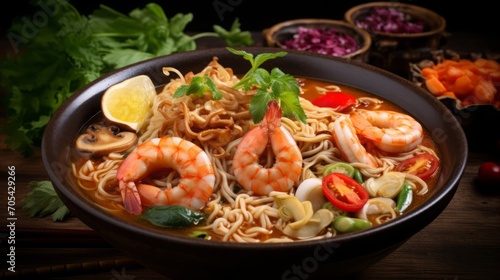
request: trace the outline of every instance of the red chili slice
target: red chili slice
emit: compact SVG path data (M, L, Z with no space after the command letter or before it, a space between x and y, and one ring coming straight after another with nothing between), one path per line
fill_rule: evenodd
M439 166L439 162L438 158L431 154L426 153L420 154L413 157L405 160L396 166L396 171L403 172L415 175L419 177L423 180L427 180L436 174L436 170L437 170Z
M324 194L333 205L341 210L349 212L354 212L362 209L363 207L369 199L369 195L365 188L354 179L342 173L338 173L334 172L329 174L323 178L322 185L322 189Z
M351 95L345 93L339 92L328 92L323 95L312 100L313 104L319 107L327 107L335 109L338 113L352 106L356 105L357 101L355 97Z

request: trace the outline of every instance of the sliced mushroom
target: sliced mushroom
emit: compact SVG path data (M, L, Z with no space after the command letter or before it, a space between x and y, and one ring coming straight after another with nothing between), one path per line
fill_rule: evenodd
M394 198L401 190L403 186L405 178L405 174L401 172L397 172L391 171L377 178L370 178L363 184L369 193L371 197L381 197Z
M286 235L298 238L307 238L315 236L332 223L333 219L333 214L329 210L321 209L316 212L312 216L303 227L295 229L289 225L283 230Z
M113 152L122 152L127 150L137 143L137 135L132 132L121 131L118 127L114 125L107 126L99 124L92 124L87 128L85 132L78 137L75 144L77 149L81 152L91 153L98 156L104 155Z
M285 222L292 221L293 226L297 227L306 223L309 218L313 215L312 210L312 204L310 209L304 207L303 203L299 201L296 197L290 195L284 194L275 196L275 200L278 206L279 210L279 215Z
M287 222L281 229L286 235L297 238L308 238L316 235L326 227L333 221L333 215L328 209L321 209L313 213L312 205L310 201L305 201L301 202L297 197L286 195L279 195L275 196L275 200L279 208L279 216L283 221Z

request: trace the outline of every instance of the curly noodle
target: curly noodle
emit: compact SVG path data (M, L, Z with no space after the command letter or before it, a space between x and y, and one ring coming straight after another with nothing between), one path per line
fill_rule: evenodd
M183 75L175 69L167 67L163 69L165 74L176 73L179 77L170 80L156 97L153 108L153 113L145 129L139 133L139 144L151 139L167 135L180 137L198 145L206 152L215 169L215 189L210 200L203 210L207 215L205 224L197 226L196 230L209 231L213 238L225 241L244 242L289 242L297 240L281 234L276 229L276 225L284 222L279 219L275 202L272 196L256 196L240 187L231 169L233 157L238 145L245 133L254 126L249 109L249 103L255 92L232 89L239 80L230 68L224 68L215 57L203 70L196 74L191 72ZM326 165L338 162L344 162L341 153L332 140L332 123L342 114L331 109L314 106L310 101L301 97L300 102L307 116L307 122L303 123L286 117L282 117L282 124L293 136L302 154L303 166L299 181L314 177L320 177ZM122 211L121 199L116 180L116 171L127 152L110 154L99 159L89 159L85 163L73 166L73 173L82 188L92 193L97 202L109 201L102 207L110 211ZM374 167L361 163L351 163L366 177L377 177L392 170L398 163L419 153L429 153L436 155L435 150L422 145L417 146L413 151L395 155L387 155L368 145L366 150L375 157L379 167ZM211 94L207 93L202 97L192 95L174 98L174 93L179 86L187 84L196 76L206 76L211 78L223 94L221 100L213 100ZM178 182L178 175L173 171L163 178L152 180L154 184L160 187L174 187ZM408 175L405 179L422 195L428 192L428 184L416 176ZM383 101L373 97L359 97L358 102L364 106L376 109L383 105ZM272 165L274 157L269 149L263 157L261 163L264 167ZM381 223L394 219L397 215L392 211L375 218ZM338 234L329 227L323 233L311 238L326 238ZM319 92L340 91L336 84L317 88Z

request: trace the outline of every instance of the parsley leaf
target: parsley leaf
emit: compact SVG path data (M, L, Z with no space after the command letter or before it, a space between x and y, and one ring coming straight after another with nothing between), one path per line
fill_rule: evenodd
M114 68L118 68L147 59L176 52L195 50L197 46L194 40L204 37L218 37L224 40L228 46L244 46L253 44L251 33L241 31L238 19L234 21L229 31L218 25L213 26L214 32L205 32L191 36L184 33L185 27L192 21L193 17L192 13L183 14L179 13L168 19L161 6L155 3L146 4L145 9L135 9L127 15L123 14L103 5L90 16L90 24L96 38L103 47L104 61Z
M273 68L270 73L266 70L260 67L265 61L279 57L285 56L287 52L265 53L258 54L254 59L253 54L241 50L237 50L229 47L227 49L235 54L240 55L251 63L252 67L233 88L244 88L246 91L253 87L257 86L258 90L250 102L250 111L254 123L259 123L264 117L269 101L276 100L282 109L284 117L293 117L305 124L307 117L300 104L299 98L300 88L296 79L292 76L283 72L278 68Z
M242 31L240 28L239 18L236 18L231 27L232 28L228 31L222 27L218 25L213 25L213 29L217 35L221 38L225 40L226 44L229 46L249 46L253 44L253 40L249 31ZM204 33L200 33L205 36L207 36L210 34ZM199 36L194 36L194 38L199 37Z
M7 136L5 142L10 149L18 151L27 157L33 154L35 149L40 146L44 130L49 120L58 107L77 90L99 77L113 70L141 61L163 55L196 49L196 39L209 36L221 38L230 46L238 46L253 45L253 40L250 33L241 31L239 21L235 20L229 31L214 24L214 32L201 33L191 36L184 33L184 29L193 20L193 15L179 13L168 19L161 6L154 3L147 4L143 9L137 8L126 15L104 5L88 16L83 15L67 1L57 1L58 11L49 17L43 28L36 28L36 34L25 35L25 16L14 20L7 35L16 55L0 58L0 84L5 91L4 98L0 104L5 107L7 122L0 127L0 132ZM29 3L35 6L42 4L39 0L33 0Z
M14 22L7 35L13 46L24 51L14 56L8 56L0 60L1 85L5 90L5 99L2 103L6 108L8 119L5 125L1 127L1 132L8 136L6 143L9 147L20 152L26 156L33 154L35 147L40 145L43 131L51 116L55 111L74 91L100 76L103 63L98 54L99 47L93 39L87 20L83 17L67 2L60 1L59 12L54 14L43 28L37 29L37 35L27 39L23 37L23 21Z
M195 94L200 97L204 97L203 96L205 92L211 92L213 100L219 100L222 98L222 94L215 84L211 78L206 75L202 76L194 76L191 81L189 85L183 85L179 86L173 96L175 98L191 94Z
M192 21L193 14L177 14L169 20L160 5L154 3L146 4L144 9L134 9L127 15L118 12L105 5L101 5L99 9L89 16L90 25L94 33L95 38L103 48L102 51L104 61L113 68L118 68L147 59L162 55L166 55L175 52L194 50L196 46L195 42L187 35L182 32L187 24Z
M265 53L258 54L254 59L254 55L242 50L238 50L228 47L227 49L235 54L240 55L251 63L251 68L240 80L237 84L233 86L235 89L242 88L248 90L257 87L256 94L251 98L249 111L255 124L258 123L263 119L267 109L267 104L272 100L276 100L280 106L284 116L292 117L304 123L306 122L307 117L300 104L299 96L300 88L296 79L292 76L283 72L277 68L273 68L270 73L265 69L259 67L267 60L285 56L287 52ZM183 85L178 88L172 97L180 97L185 95L194 94L202 97L205 92L212 91L213 99L217 100L222 98L222 93L217 89L215 83L207 75L203 76L195 76L188 85Z
M60 199L55 191L51 182L49 181L31 181L27 186L32 189L22 201L22 208L31 217L44 217L48 215L51 215L53 221L62 221L71 214L69 210Z

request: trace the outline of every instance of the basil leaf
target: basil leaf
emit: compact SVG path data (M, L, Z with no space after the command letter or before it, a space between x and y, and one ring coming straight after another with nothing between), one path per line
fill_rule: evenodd
M197 224L205 218L205 214L195 211L189 209L185 207L177 205L172 206L154 206L149 208L142 213L140 217L157 226L164 227L178 228L183 227L187 227L192 226Z

